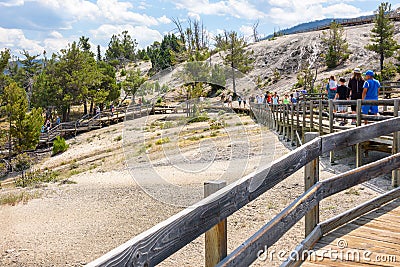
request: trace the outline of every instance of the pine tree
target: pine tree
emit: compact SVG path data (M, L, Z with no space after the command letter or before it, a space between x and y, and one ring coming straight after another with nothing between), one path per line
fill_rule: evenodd
M335 22L331 22L330 28L328 32L323 32L323 36L322 41L327 47L327 53L324 55L326 64L328 68L333 68L337 66L349 57L348 50L348 44L344 36L344 27L339 24Z
M375 24L371 32L371 44L367 45L365 48L376 53L380 56L380 67L381 73L384 68L384 62L385 58L391 57L394 53L399 47L398 43L394 38L394 25L390 19L391 5L387 2L383 2L385 3L381 3L376 14L375 20Z
M28 113L28 102L25 90L21 88L14 82L13 82L4 89L4 92L1 98L2 110L7 120L8 128L9 157L11 157L12 153L35 148L39 141L40 129L43 124L42 109L32 109L32 111Z

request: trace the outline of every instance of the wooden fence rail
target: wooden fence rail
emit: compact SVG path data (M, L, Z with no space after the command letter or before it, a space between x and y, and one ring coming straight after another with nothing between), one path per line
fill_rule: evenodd
M159 263L249 203L282 181L313 160L330 151L343 148L396 132L400 132L400 118L392 118L387 120L318 137L292 151L283 157L273 162L269 167L250 174L212 194L196 204L182 211L132 239L92 262L87 266L153 266ZM249 242L249 250L242 246L221 263L229 265L232 260L237 258L235 266L245 266L254 259L254 251L278 238L280 234L289 229L284 225L288 222L292 222L303 216L323 198L350 187L382 172L383 165L386 170L396 169L400 164L399 154L397 154L374 165L367 165L354 171L317 184L300 197L297 202L291 205L275 219L260 230L254 236L259 236L262 242L257 242L257 237L253 242ZM287 121L293 124L297 119L297 126L300 122L299 115L295 120L288 116L290 111L301 112L298 104L296 109L282 106L279 112L273 108L253 107L256 117L265 120L260 122L277 127L289 135ZM306 112L305 102L302 106L303 118L303 126L305 122ZM357 173L370 173L364 176ZM284 217L289 220L280 221Z

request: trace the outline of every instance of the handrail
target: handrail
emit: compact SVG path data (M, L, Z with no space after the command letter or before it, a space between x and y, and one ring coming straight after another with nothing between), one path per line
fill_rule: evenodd
M400 152L394 155L356 169L349 171L326 180L318 182L294 201L273 219L265 225L216 266L222 267L233 266L248 266L259 257L258 250L264 246L270 247L277 241L294 225L299 221L313 208L323 199L374 178L379 175L388 173L395 169L400 168Z
M248 175L184 210L139 235L92 262L87 266L102 266L130 264L136 266L152 266L156 265L230 215L297 171L311 161L329 151L353 145L374 138L394 132L400 131L400 118L397 117L380 122L351 129L317 138L294 150L285 156L273 162L270 167L261 170ZM397 165L397 156L392 162Z

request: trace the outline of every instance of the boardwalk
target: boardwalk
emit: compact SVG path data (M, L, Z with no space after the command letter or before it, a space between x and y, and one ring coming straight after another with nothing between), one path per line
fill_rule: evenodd
M301 265L306 267L325 266L400 266L400 201L395 201L378 209L366 214L355 220L333 231L320 239L314 247L315 252L309 258L309 259Z

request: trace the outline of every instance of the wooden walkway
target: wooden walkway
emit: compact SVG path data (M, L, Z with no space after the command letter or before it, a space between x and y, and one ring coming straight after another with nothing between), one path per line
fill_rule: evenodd
M313 248L314 252L308 258L301 266L309 267L324 266L400 266L400 201L394 201L378 209L368 213L349 223L331 232L319 240Z

